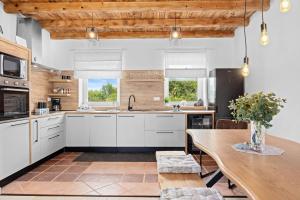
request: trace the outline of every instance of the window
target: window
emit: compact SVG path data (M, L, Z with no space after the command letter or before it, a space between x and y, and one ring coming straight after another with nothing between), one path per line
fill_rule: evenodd
M119 79L117 78L92 78L88 79L78 79L80 80L79 84L80 86L79 90L80 92L79 97L80 101L80 105L83 104L91 106L117 106L119 102L119 94L120 90Z
M116 50L105 50L101 51L99 50L97 51L79 51L74 53L74 67L75 77L79 79L79 105L85 104L91 106L119 106L120 86L119 81L121 76L122 66L122 60L123 56L122 51Z
M204 50L200 51L180 52L179 51L171 52L166 52L165 57L165 103L176 104L181 103L184 105L192 105L200 99L206 101L206 96L205 92L206 88L206 79L207 73L206 58L206 54Z
M197 80L182 79L178 79L176 80L169 80L169 100L172 102L182 102L180 101L194 102L198 100L198 94L197 92L198 84Z
M118 92L117 85L117 80L115 79L88 79L87 85L88 97L88 102L98 103L101 102L117 102L117 90Z

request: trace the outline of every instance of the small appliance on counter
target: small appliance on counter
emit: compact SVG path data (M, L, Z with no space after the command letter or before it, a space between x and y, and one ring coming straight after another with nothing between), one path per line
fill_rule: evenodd
M49 114L49 108L47 106L47 102L43 101L39 101L38 104L37 108L35 110L35 114L38 115L42 115Z
M60 111L61 109L61 99L59 98L52 98L51 100L52 108L51 106L52 109L50 110L55 111Z

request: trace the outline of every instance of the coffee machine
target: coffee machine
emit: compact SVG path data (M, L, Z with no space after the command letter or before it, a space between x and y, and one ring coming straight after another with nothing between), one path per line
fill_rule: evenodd
M52 110L53 111L60 111L61 109L61 99L59 98L52 98L51 100L52 108L51 106Z

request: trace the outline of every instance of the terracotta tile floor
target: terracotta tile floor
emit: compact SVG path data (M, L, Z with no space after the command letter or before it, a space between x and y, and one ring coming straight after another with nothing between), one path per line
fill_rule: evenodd
M26 195L67 195L108 196L128 196L135 197L139 196L148 197L158 197L160 193L156 166L156 162L77 162L73 161L82 153L69 152L65 152L44 163L6 186L2 188L1 194ZM225 178L218 182L214 187L220 191L222 195L228 196L243 195L243 192L238 189L231 190L227 188L227 179ZM216 169L214 162L207 160L206 164L210 164L205 169L209 171ZM2 200L2 196L0 194L0 200Z
M59 155L52 159L47 161L30 172L24 175L13 182L2 188L2 194L15 194L38 195L86 195L97 196L101 195L136 196L144 196L155 197L159 196L160 192L159 186L157 178L156 163L138 162L76 162L74 161L81 153L67 152Z

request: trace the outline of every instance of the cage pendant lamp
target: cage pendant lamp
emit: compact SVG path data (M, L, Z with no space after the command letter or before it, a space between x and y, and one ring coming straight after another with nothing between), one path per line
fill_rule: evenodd
M87 38L92 39L98 40L98 33L97 29L94 25L94 15L92 12L92 25L91 27L87 27L86 30Z

